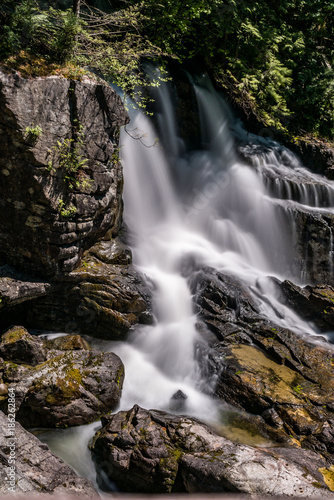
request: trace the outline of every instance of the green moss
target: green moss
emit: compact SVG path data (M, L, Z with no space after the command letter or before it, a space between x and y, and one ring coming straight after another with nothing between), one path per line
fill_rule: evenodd
M183 454L183 451L179 448L175 448L173 452L174 457L177 462L180 460Z
M2 337L2 341L6 342L7 343L14 343L21 339L27 334L26 330L22 327L15 327L5 333Z
M79 384L83 383L82 382L82 375L79 369L71 367L71 368L67 370L66 376L65 380L69 380L73 379L74 380Z
M48 388L52 391L45 397L46 403L50 406L65 406L74 400L79 398L81 395L80 387L79 383L75 380L63 379L57 376L56 383Z
M125 367L121 366L116 375L115 381L117 386L121 388L123 384L124 376L124 368Z

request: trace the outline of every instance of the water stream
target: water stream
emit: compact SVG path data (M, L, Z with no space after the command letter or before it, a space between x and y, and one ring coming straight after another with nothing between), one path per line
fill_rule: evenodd
M127 342L106 344L104 348L118 353L125 366L126 375L120 407L127 410L136 403L143 407L175 411L172 397L180 390L186 397L181 411L214 424L219 417L221 410L210 394L216 380L203 378L199 363L200 347L202 340L197 330L191 291L182 271L185 260L190 258L240 279L255 296L263 315L280 325L291 329L300 335L317 335L317 330L280 302L270 276L275 276L282 280L288 278L299 284L307 281L307 271L301 267L293 271L290 264L295 258L296 224L295 209L334 214L334 183L305 169L294 155L274 142L252 136L252 143L245 147L251 150L252 167L240 161L235 153L231 117L222 98L214 91L206 80L200 79L194 86L202 128L202 140L196 149L188 151L178 131L172 101L166 85L157 90L156 98L160 103L157 121L163 132L156 131L149 119L138 110L130 109L131 123L121 134L121 154L124 171L124 219L130 231L135 265L153 282L155 325L141 326L132 331ZM327 245L331 271L333 268L333 237L332 232ZM247 135L239 125L238 136ZM266 152L260 149L265 144ZM156 140L161 135L161 143Z
M160 101L158 121L162 126L164 150L156 142L158 134L147 117L136 111L132 112L130 133L122 132L121 140L125 182L124 196L125 208L125 221L130 229L135 265L155 284L154 299L155 325L142 327L131 334L128 343L113 347L123 360L127 374L121 404L121 409L127 409L135 403L147 408L169 409L172 396L179 389L187 395L185 412L211 422L216 418L215 404L210 397L202 394L210 391L210 380L203 382L196 357L196 346L199 340L189 287L181 272L183 263L187 257L194 257L196 261L237 277L254 292L263 314L280 325L292 329L301 335L318 333L311 326L279 301L270 276L275 276L282 280L288 277L301 284L302 269L294 276L289 266L295 251L293 243L295 228L293 215L289 212L292 203L308 210L319 210L334 213L334 183L303 168L293 154L274 144L270 152L252 155L253 167L239 161L235 155L231 127L231 117L222 98L203 80L195 88L202 128L202 145L197 150L187 151L178 133L171 99L166 86L157 91L156 99ZM329 241L329 257L333 250Z

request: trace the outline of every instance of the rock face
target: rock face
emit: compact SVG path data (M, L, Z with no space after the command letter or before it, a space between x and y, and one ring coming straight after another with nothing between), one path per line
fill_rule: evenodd
M8 420L6 415L0 411L0 494L29 493L36 495L37 492L44 493L49 493L53 492L62 495L68 494L86 498L98 498L92 484L86 479L78 477L72 469L59 458L52 454L47 445L39 441L34 435L23 429L19 423L15 423L15 442L8 426ZM8 468L8 460L10 456L11 446L14 441L15 445L15 469L16 483L14 490L8 491L11 486L7 478L10 471Z
M26 80L15 74L7 74L0 71L0 317L1 329L19 322L30 328L90 334L117 339L124 337L131 326L139 322L151 322L150 293L143 277L131 268L131 251L118 236L122 222L122 200L123 178L117 148L119 128L130 121L120 98L109 86L86 81L81 82L52 77ZM70 273L81 264L79 272Z
M296 233L296 247L298 256L301 263L302 274L307 277L307 281L316 284L327 284L334 285L333 262L333 255L329 248L331 240L333 242L334 226L334 218L333 214L325 213L316 213L308 212L299 208L293 207L291 210L291 215L295 221Z
M200 318L216 337L208 354L211 361L211 369L216 373L217 379L216 393L218 397L235 406L256 415L262 415L266 422L274 428L284 432L286 436L297 440L304 447L318 451L334 462L333 434L334 435L334 350L331 344L304 337L267 320L262 317L256 300L243 285L234 278L215 271L209 268L199 268L190 279L191 288ZM320 288L314 287L313 291L315 299L314 308L318 297L314 292ZM328 300L322 297L323 303Z
M45 328L51 324L56 331L77 332L112 339L123 339L133 324L141 323L151 323L153 319L149 309L151 294L143 276L130 265L115 265L110 262L106 262L108 253L106 248L110 248L110 259L112 260L114 244L110 242L103 242L102 256L100 252L101 244L93 247L84 257L82 265L53 284L52 292L47 296L29 303L29 307L26 315L28 323L38 328ZM119 260L125 259L128 254L126 252L124 257L118 256Z
M88 81L80 82L53 77L24 80L17 75L0 72L0 178L0 222L1 230L0 237L1 259L12 265L45 276L52 276L61 270L70 271L76 266L83 251L108 232L110 236L116 236L120 228L122 212L122 170L118 160L116 147L119 127L128 122L128 117L119 97L110 87Z
M53 341L44 341L31 335L21 327L15 327L4 335L1 346L1 354L4 359L2 363L0 376L8 390L15 390L16 398L16 417L19 422L26 427L40 426L45 427L65 427L73 425L79 425L97 420L103 413L107 413L115 409L120 400L124 376L124 367L120 359L114 353L88 350L88 345L76 337L57 339ZM4 394L0 399L0 406L6 411L8 395ZM12 363L13 357L17 363Z
M50 282L47 294L31 300L22 301L17 305L5 305L0 313L3 323L9 325L19 321L29 328L67 332L82 333L99 337L118 340L124 338L132 325L139 323L147 324L152 323L153 317L150 311L151 297L151 292L144 277L129 264L113 264L106 261L107 248L114 249L114 241L107 242L103 241L84 255L81 266L72 272L63 274ZM129 256L127 248L124 253L115 257L113 253L109 253L110 259L125 260ZM103 251L101 258L99 251L102 245Z
M288 449L273 448L261 449L234 443L216 434L205 425L190 418L177 416L154 410L146 411L135 405L130 411L112 415L102 419L103 427L96 435L91 446L98 466L107 474L109 478L126 491L146 493L168 493L172 492L207 493L238 492L261 495L274 495L305 497L319 497L334 498L334 494L329 491L324 480L323 472L327 471L325 461L313 453L302 450Z
M334 288L329 285L321 285L300 287L287 280L280 284L280 287L283 293L283 298L290 307L296 311L299 315L307 320L314 322L322 331L331 330L334 328Z
M287 142L287 146L299 156L301 157L304 165L311 170L318 172L326 176L330 179L334 180L334 152L332 144L313 138L308 141L306 140L300 140L299 143Z

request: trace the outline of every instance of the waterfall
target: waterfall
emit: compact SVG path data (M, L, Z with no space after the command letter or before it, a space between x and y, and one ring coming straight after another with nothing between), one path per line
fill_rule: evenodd
M308 280L308 244L304 250L304 257L294 267L290 264L296 260L298 213L325 214L328 219L334 214L334 183L305 169L296 156L272 141L245 132L239 123L235 123L224 101L204 77L194 82L194 90L198 104L202 135L201 142L196 149L188 150L178 130L173 103L167 84L155 90L159 111L156 121L163 132L155 130L149 118L130 105L131 122L121 133L120 148L124 174L124 219L129 231L135 264L152 282L154 325L138 326L131 332L126 342L105 342L104 349L116 352L125 364L125 378L119 410L127 410L136 404L148 409L152 408L188 414L213 424L220 422L222 406L212 396L216 380L204 375L211 372L203 367L204 341L198 332L192 294L183 271L187 262L194 260L200 265L208 266L240 280L248 289L263 316L278 325L314 339L317 333L312 326L281 302L272 276L282 280L288 278L299 284ZM94 478L96 474L85 446L96 429L96 423L84 427L47 433L45 440L81 474ZM327 261L329 272L333 273L334 241L332 228L328 225L325 232L328 236ZM233 135L249 142L243 147L249 162L241 161L235 152ZM334 343L333 332L327 336ZM71 442L70 454L65 447Z
M200 391L201 380L199 367L195 355L195 348L199 340L196 328L196 317L193 311L192 298L186 279L181 274L181 268L184 255L199 243L192 241L199 236L187 230L179 200L174 187L167 160L162 150L156 143L157 133L144 115L136 111L131 119L131 133L123 131L121 137L122 162L124 166L125 190L124 188L125 221L130 229L134 251L134 262L140 269L154 284L154 311L157 324L137 329L126 344L120 344L112 349L123 359L127 375L124 384L121 407L128 408L136 403L146 407L156 407L168 410L173 403L172 397L180 390L187 398L185 403L186 411L203 418L213 413L214 406L210 399ZM135 140L133 134L137 134Z
M201 342L196 327L196 318L187 281L182 274L182 265L187 258L192 257L198 262L239 278L254 295L263 314L281 326L293 329L300 334L314 334L312 327L281 303L269 275L283 279L287 277L300 281L301 271L292 277L289 262L296 257L293 243L295 227L294 212L296 205L313 210L321 209L333 214L334 184L304 169L293 154L274 145L270 152L252 155L252 166L239 161L234 150L229 113L223 100L204 79L194 84L202 128L202 145L196 150L186 151L178 132L171 98L166 85L157 90L157 99L160 103L157 121L163 129L163 149L157 140L159 136L147 117L137 110L132 110L129 129L121 133L121 154L124 171L125 186L124 191L125 221L130 231L135 265L154 283L154 303L155 325L138 328L130 334L129 341L112 347L125 363L126 376L120 409L127 409L135 403L147 408L151 407L169 410L173 396L180 390L187 396L182 411L209 421L214 420L216 412L215 404L210 398L210 381L203 382L196 353Z

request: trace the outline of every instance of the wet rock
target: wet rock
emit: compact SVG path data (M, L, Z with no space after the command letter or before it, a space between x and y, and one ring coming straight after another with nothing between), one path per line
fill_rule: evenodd
M274 426L270 420L267 424L264 415L258 416L238 410L233 406L227 405L225 402L224 408L221 414L221 419L220 423L214 426L215 432L224 437L232 441L252 446L268 447L280 444L295 444L292 440L284 431L280 425Z
M329 250L329 243L333 237L334 225L334 218L333 214L308 212L300 207L293 206L290 211L295 221L296 233L296 237L295 246L298 258L298 262L295 267L300 269L303 277L309 282L316 284L327 284L334 285L333 262L333 257Z
M290 281L286 280L279 285L283 293L284 298L287 304L306 320L314 322L322 331L333 329L334 325L334 288L329 285L322 285L299 287Z
M26 427L64 427L88 423L98 419L104 413L108 413L116 408L120 400L124 376L124 368L120 359L114 354L109 352L103 353L96 351L78 350L80 351L66 351L55 357L34 367L16 365L9 362L5 362L3 378L8 387L15 390L16 398L16 417L19 422ZM6 411L6 401L1 406Z
M116 238L121 225L122 211L122 191L123 181L121 165L116 157L119 127L127 123L129 119L119 96L109 86L86 81L72 81L56 77L24 79L15 74L0 73L0 131L1 135L0 154L0 224L1 228L0 239L1 257L5 262L25 271L31 271L42 276L53 276L60 271L70 271L79 263L82 252L107 234ZM58 144L78 144L81 125L84 134L79 155L87 161L77 174L73 173L72 187L68 184L68 170L61 167L62 151ZM27 127L40 127L41 133L33 141L27 132Z
M334 460L330 436L322 430L331 428L334 415L334 379L333 346L317 338L313 339L297 334L262 317L255 296L251 296L248 290L234 278L207 268L198 269L195 265L190 274L189 280L200 318L216 336L217 342L213 343L208 355L210 362L211 376L217 377L216 393L219 398L239 408L256 415L263 414L266 422L275 429L280 429L306 447L322 452L330 460ZM317 301L323 301L318 296L324 288L314 287L314 294L317 293ZM305 438L312 435L313 439ZM303 294L300 300L305 300Z
M132 253L130 248L122 242L120 238L116 238L108 241L102 241L96 244L90 249L90 253L96 257L103 262L110 264L123 265L130 264L132 260Z
M57 493L60 495L74 495L81 498L98 498L92 484L89 480L83 478L79 478L72 469L59 458L52 454L47 445L39 441L34 435L23 429L17 421L15 428L15 441L12 432L8 427L8 420L6 415L0 411L0 462L2 466L0 469L0 494L4 495L9 494L30 493L35 495L39 492L44 493ZM9 483L7 479L9 473L8 464L8 460L11 449L12 443L15 443L15 469L16 483L13 491L8 491Z
M27 324L34 328L41 329L50 329L51 324L54 331L72 332L86 334L109 339L124 339L127 333L132 326L139 323L150 324L154 320L151 311L151 291L142 275L131 266L118 266L102 262L93 255L88 254L80 267L53 283L51 292L45 297L29 303L29 308L23 309L23 315Z
M184 411L185 409L186 404L185 403L188 398L188 396L180 390L178 390L171 398L170 404L169 406L171 411L177 412Z
M209 493L238 492L261 495L273 495L313 497L322 496L333 498L333 494L329 490L319 469L326 468L325 461L314 453L299 449L296 455L294 449L267 448L261 449L235 443L216 434L204 424L191 418L172 415L161 411L147 411L135 405L130 411L102 418L102 429L98 431L91 446L98 466L107 474L110 480L126 491L146 493L168 493L178 491L197 493Z
M15 326L2 335L0 345L0 355L7 361L11 361L24 364L28 364L34 366L46 360L47 356L45 346L42 340L36 336L29 334L27 330L19 326Z
M301 157L304 165L312 171L320 173L326 176L330 179L333 179L334 161L334 153L332 145L323 140L320 140L316 138L304 138L306 139L301 139L297 142L288 142L287 144L289 148Z
M77 350L87 350L85 351L91 350L89 343L83 339L80 335L65 335L67 336L62 336L55 339L48 340L44 341L44 343L48 349L53 349L63 351L72 350L70 351Z

